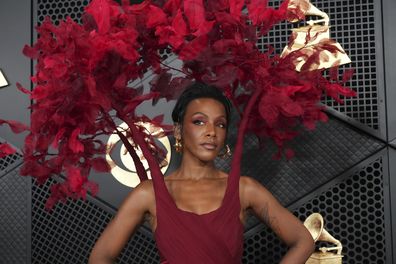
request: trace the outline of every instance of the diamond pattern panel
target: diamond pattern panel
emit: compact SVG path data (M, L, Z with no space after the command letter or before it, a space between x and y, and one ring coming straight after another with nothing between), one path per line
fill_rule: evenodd
M266 142L263 149L259 149L258 144L258 140L253 136L246 136L245 139L242 167L242 175L247 175L256 179L269 189L276 198L285 206L287 206L335 177L377 151L382 148L385 144L365 134L364 134L334 118L331 118L328 123L320 123L315 131L306 131L294 140L290 145L296 153L295 157L289 161L285 160L278 161L272 159L273 154L276 153L276 146L270 142ZM216 165L227 172L230 168L231 159L226 160L216 159ZM247 218L245 229L249 229L259 221L254 217ZM231 123L229 138L229 142L235 142L236 138L236 130L231 127L236 125Z
M324 98L323 103L337 111L360 122L361 123L376 130L380 129L380 117L381 119L379 94L384 93L383 88L378 86L377 79L380 75L377 72L377 65L382 63L377 60L376 47L378 44L378 39L376 39L375 24L379 22L375 15L375 0L336 0L332 1L320 0L312 0L311 3L321 10L329 15L331 26L330 32L332 38L338 41L347 53L352 61L351 65L340 66L340 74L346 68L355 68L355 73L352 79L348 85L358 93L357 97L345 99L345 103L341 105L328 98ZM64 19L68 16L80 23L84 7L90 2L86 0L71 0L67 1L57 0L37 0L37 22L41 23L47 15L56 23ZM287 45L291 29L296 26L290 23L283 22L275 26L266 36L258 38L257 46L260 50L265 51L268 45L272 45L278 54L282 53L283 48ZM168 47L159 52L163 60L173 55ZM282 0L268 0L270 6L278 7Z
M259 149L258 144L258 140L253 136L246 136L245 141L242 168L242 175L247 175L253 177L267 187L282 204L286 206L297 200L335 177L371 155L383 147L384 143L374 139L360 132L336 119L331 118L328 123L320 123L315 131L307 131L302 134L291 143L291 146L296 153L295 157L289 161L285 160L278 161L272 159L272 155L276 152L276 147L270 142L265 143L265 149ZM229 169L230 160L225 161L218 159L216 164L225 170ZM256 221L250 218L245 228L249 229L251 225ZM230 142L235 142L235 132L230 133Z
M380 157L340 183L335 185L304 204L293 213L303 221L313 212L318 212L324 217L324 227L330 234L341 242L343 246L343 263L353 264L364 263L371 263L382 264L386 263L385 241L384 192L383 168L382 157ZM263 225L260 224L246 234L243 263L278 263L287 250L286 246L280 241L272 231ZM316 247L326 246L325 242L319 242Z
M349 127L335 119L331 119L327 124L319 124L318 129L312 132L307 131L292 142L291 147L296 151L296 157L288 161L275 161L270 157L276 151L269 145L268 150L264 152L256 150L257 140L252 137L248 138L245 148L246 152L243 162L243 174L253 175L275 193L284 204L289 204L304 194L310 191L351 167L372 154L384 146L382 142L376 140Z
M384 144L359 132L335 119L331 119L328 124L320 124L316 131L303 133L292 145L297 157L289 161L274 161L270 158L276 151L275 147L267 141L264 150L257 150L258 141L253 137L246 137L243 164L243 174L252 176L262 183L285 205L289 205L382 148ZM295 212L302 219L315 210L323 212L327 229L337 237L347 237L349 241L343 240L346 256L343 263L384 263L384 247L382 176L382 164L380 160L368 165L364 176L357 174L312 200ZM331 32L333 38L337 39L348 53L353 62L356 73L349 85L358 92L358 97L347 99L344 105L338 105L325 97L323 103L344 114L374 129L379 129L379 102L378 97L381 91L377 84L377 60L375 52L377 40L374 35L374 26L376 22L374 15L374 0L311 0L313 4L330 15L332 25ZM49 194L51 181L40 187L34 185L32 192L32 263L86 263L90 251L97 238L114 215L103 209L94 200L73 202L59 205L51 215L44 210L44 203ZM257 223L256 218L250 217L247 223L247 238L245 242L244 263L276 263L286 249L273 234ZM158 263L158 257L152 234L142 227L129 242L119 259L119 263ZM37 0L37 23L42 22L47 15L57 23L68 16L79 22L84 7L90 1L84 0ZM257 43L258 47L264 50L267 44L272 44L279 53L286 45L292 24L281 23L264 38L260 38ZM20 157L11 155L0 160L0 182L8 176L1 178L9 166L15 163ZM215 161L220 168L228 171L230 160L220 160ZM162 58L166 59L172 55L169 49L165 49L160 52ZM230 129L229 142L235 142L236 130ZM270 5L277 6L281 0L269 0ZM364 251L358 245L363 245L368 249ZM24 263L12 261L4 263ZM4 223L7 228L11 223Z
M42 264L47 263L51 264L60 263L87 263L90 252L99 236L113 216L112 214L104 210L93 202L80 200L57 205L55 209L50 213L45 210L44 205L46 200L49 196L50 185L54 182L49 182L42 186L33 185L32 191L32 263ZM142 226L135 234L123 251L119 259L118 263L158 263L158 258L155 243L150 232Z
M30 194L30 179L18 175L18 171L17 169L10 172L3 177L0 178L0 234L0 263L19 263L17 264L29 263L28 258L30 239L30 224L28 216L30 215L28 203Z
M19 153L14 153L16 154L9 155L2 158L0 158L0 177L5 174L10 170L11 170L13 166L17 165L17 161L18 163L22 157ZM1 138L0 139L0 144L5 142L6 141Z
M379 40L376 36L375 27L381 21L375 15L375 11L376 5L374 0L335 0L331 1L321 0L311 0L310 2L320 10L328 14L330 18L330 37L340 43L352 61L351 65L344 65L340 67L340 75L346 67L355 69L355 73L348 85L358 93L357 97L346 99L344 104L340 105L329 98L324 98L323 103L337 111L346 115L373 129L380 129L380 120L381 114L379 110L379 94L384 92L382 87L378 87L377 79L380 78L380 72L377 72L377 65L381 64L377 57L376 50ZM291 29L299 26L284 22L277 25L266 36L258 38L257 47L264 52L269 44L275 48L276 53L280 54L288 42ZM269 6L278 7L283 0L269 0Z

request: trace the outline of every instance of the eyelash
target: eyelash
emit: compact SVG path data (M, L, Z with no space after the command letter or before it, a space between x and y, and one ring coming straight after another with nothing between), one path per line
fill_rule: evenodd
M197 125L201 125L205 122L204 121L200 120L195 120L194 119L193 124ZM226 124L224 123L220 123L217 125L221 128L226 128Z
M198 125L202 124L204 122L201 120L195 120L194 119L193 124Z

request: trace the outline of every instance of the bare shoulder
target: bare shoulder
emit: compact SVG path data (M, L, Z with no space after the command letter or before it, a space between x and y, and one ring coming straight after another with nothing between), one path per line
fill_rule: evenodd
M134 191L144 194L151 193L153 193L154 189L153 185L153 181L151 179L140 182L135 188Z
M273 197L269 190L266 188L259 182L253 178L248 176L241 176L240 179L239 183L240 193L240 197L241 201L245 207L251 207L255 206L255 204L266 202L269 200L273 200Z
M248 176L241 176L240 178L239 185L242 190L249 192L257 190L263 190L267 191L267 190L263 185L253 178Z
M126 198L123 205L137 207L135 206L139 205L144 208L141 209L149 210L155 202L155 197L153 184L152 180L145 180L137 185L129 194Z

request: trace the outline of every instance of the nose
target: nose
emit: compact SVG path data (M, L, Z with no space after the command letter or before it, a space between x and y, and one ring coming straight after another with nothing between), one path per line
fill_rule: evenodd
M206 135L208 137L216 137L216 133L215 126L213 124L209 123L207 124Z

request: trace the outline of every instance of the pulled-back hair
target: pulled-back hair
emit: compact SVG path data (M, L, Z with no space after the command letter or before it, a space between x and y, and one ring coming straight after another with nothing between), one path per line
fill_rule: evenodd
M215 100L221 103L224 107L226 113L227 125L228 127L229 121L231 108L231 104L229 100L217 87L213 86L200 82L195 82L187 87L180 96L176 103L176 104L172 112L172 118L173 122L181 124L183 123L184 116L188 105L192 100L200 98L210 98Z

